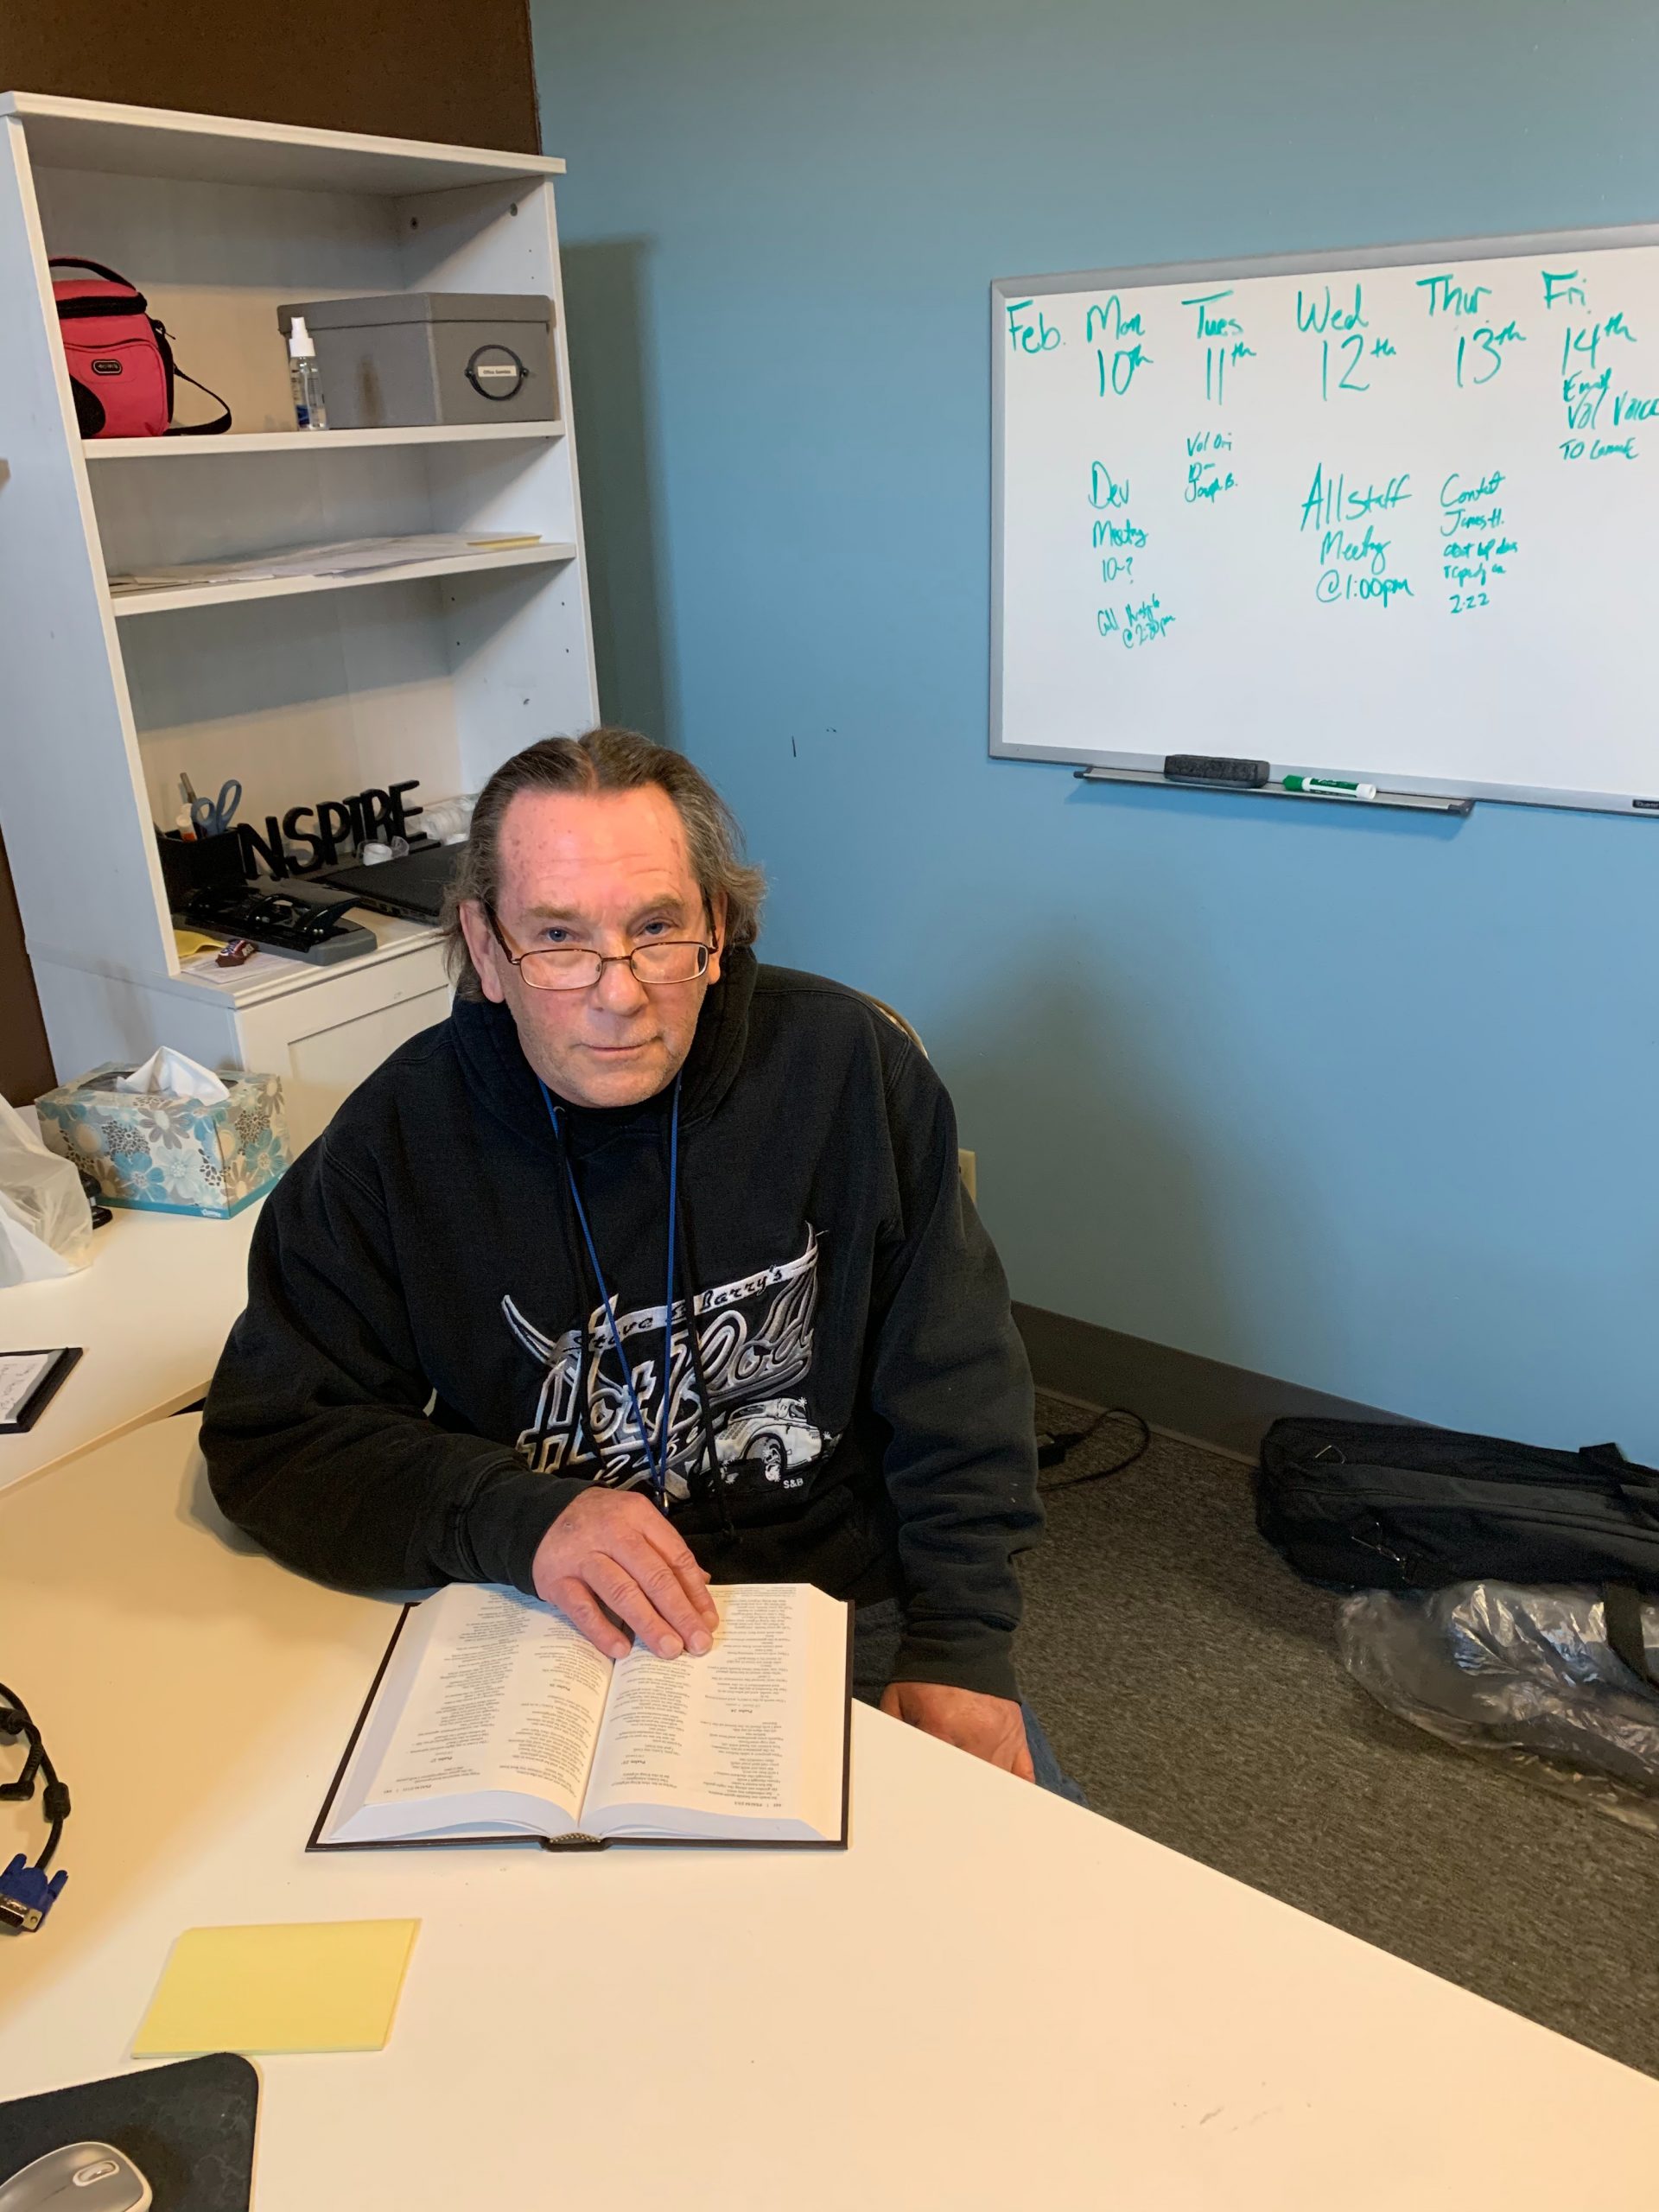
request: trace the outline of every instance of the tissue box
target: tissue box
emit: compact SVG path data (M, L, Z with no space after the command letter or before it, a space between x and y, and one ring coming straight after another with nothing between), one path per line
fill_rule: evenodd
M228 1097L217 1103L115 1090L113 1079L131 1071L119 1063L103 1065L74 1082L49 1091L35 1102L41 1139L48 1148L89 1171L96 1179L105 1202L111 1205L219 1217L232 1216L270 1188L289 1163L290 1153L279 1079L273 1075L223 1073Z

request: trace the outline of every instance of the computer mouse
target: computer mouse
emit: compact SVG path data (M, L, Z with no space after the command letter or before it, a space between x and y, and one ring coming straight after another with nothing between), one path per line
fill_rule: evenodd
M112 2145L99 2141L79 2141L47 2153L0 2184L0 2212L148 2212L153 2202L149 2184L130 2159Z

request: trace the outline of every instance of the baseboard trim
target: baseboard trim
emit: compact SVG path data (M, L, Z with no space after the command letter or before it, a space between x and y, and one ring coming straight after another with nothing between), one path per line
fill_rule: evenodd
M1254 1462L1262 1434L1274 1420L1287 1414L1389 1421L1410 1418L1334 1396L1034 1306L1015 1303L1013 1311L1039 1386L1094 1408L1123 1405L1139 1412L1154 1429Z

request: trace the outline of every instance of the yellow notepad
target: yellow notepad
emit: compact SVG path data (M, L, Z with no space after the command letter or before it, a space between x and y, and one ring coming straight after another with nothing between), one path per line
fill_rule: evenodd
M196 1928L180 1936L131 2050L136 2057L181 2056L228 2050L245 2053L354 2051L382 2049L388 2037L419 1921L391 1920Z

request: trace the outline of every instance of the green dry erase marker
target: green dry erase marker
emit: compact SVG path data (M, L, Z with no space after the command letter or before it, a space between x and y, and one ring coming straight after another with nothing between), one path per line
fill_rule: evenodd
M1378 789L1375 785L1317 776L1288 775L1282 779L1285 791L1312 795L1324 794L1368 800L1376 798Z

